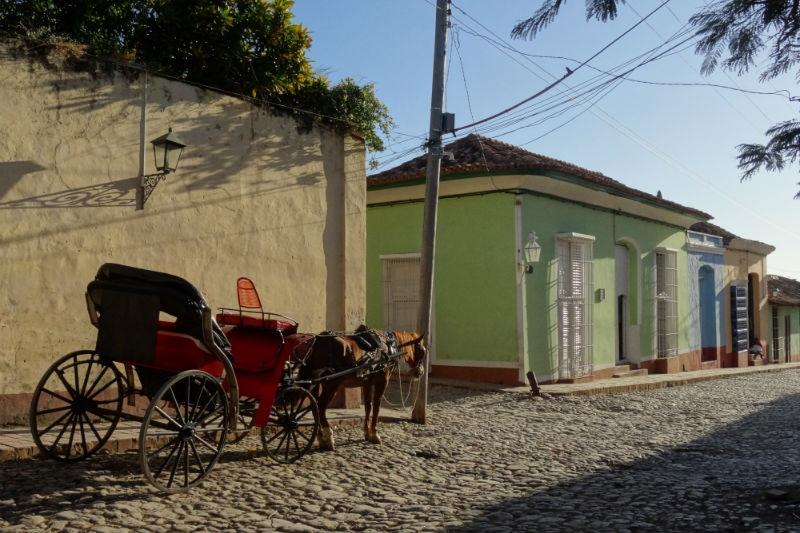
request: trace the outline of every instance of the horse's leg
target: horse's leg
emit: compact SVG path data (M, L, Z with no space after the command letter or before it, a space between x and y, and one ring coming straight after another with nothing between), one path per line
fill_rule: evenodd
M372 403L372 389L373 389L371 380L368 379L364 380L361 388L362 392L362 397L364 404L365 412L363 428L365 440L370 440L370 418Z
M340 382L329 382L322 385L319 398L317 399L320 417L320 428L318 438L318 445L321 450L333 451L335 448L335 444L331 428L327 418L326 413L329 403L333 398L339 387Z
M377 432L377 424L383 395L387 386L388 380L386 372L382 372L375 375L375 376L372 380L372 412L368 440L375 444L381 444L381 439Z

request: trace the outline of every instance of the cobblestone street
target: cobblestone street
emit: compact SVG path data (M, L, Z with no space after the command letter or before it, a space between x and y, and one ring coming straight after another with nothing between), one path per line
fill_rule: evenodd
M155 492L143 481L135 453L96 457L82 463L63 464L38 459L0 464L0 531L199 531L428 530L535 531L800 530L800 372L789 370L631 394L532 400L517 394L434 387L430 425L382 424L383 446L364 444L356 427L336 431L338 449L332 453L311 453L292 466L277 465L255 451L260 443L255 435L228 449L209 480L190 493L167 496Z

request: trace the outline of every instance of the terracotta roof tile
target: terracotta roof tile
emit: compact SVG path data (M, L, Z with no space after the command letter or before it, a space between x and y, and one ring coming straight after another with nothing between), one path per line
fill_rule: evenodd
M800 306L800 281L776 275L770 275L766 277L768 289L768 299L771 304L784 305Z
M703 219L711 219L710 215L702 211L676 203L625 185L601 173L589 170L570 163L530 152L515 145L474 134L445 145L444 150L453 154L453 158L445 158L442 162L442 176L460 173L478 173L521 170L528 171L556 171L582 179L593 184L599 185L631 197L653 203L668 209L685 213ZM371 187L416 180L424 177L428 156L423 155L392 168L368 177L368 186Z

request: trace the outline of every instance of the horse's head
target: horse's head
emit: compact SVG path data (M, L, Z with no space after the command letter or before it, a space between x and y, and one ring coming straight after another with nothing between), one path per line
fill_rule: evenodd
M398 342L398 348L403 349L403 360L410 368L415 375L421 376L424 370L424 363L427 353L427 349L424 342L424 335L418 335L412 332L394 332Z

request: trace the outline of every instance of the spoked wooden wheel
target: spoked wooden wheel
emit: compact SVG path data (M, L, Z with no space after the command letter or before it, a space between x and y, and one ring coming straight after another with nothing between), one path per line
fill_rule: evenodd
M281 463L292 463L308 452L312 446L319 430L319 414L317 404L311 393L303 388L293 386L279 390L273 403L268 424L261 431L261 437L265 450L270 457Z
M258 401L253 398L246 398L240 398L239 407L239 411L237 415L237 428L234 432L229 429L226 440L226 444L236 444L240 442L249 435L252 427L253 416L258 405ZM213 420L209 420L209 424L219 423L222 415L220 412Z
M45 372L35 390L32 400L29 419L32 436L38 448L44 455L63 461L74 461L84 459L99 450L110 438L121 416L125 390L124 379L113 362L104 359L94 351L76 351L61 357Z
M140 460L145 477L157 488L170 492L187 490L205 478L214 466L222 452L226 438L229 421L227 397L219 381L208 373L196 370L190 370L175 375L162 386L153 398L145 414L139 437Z

